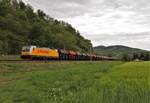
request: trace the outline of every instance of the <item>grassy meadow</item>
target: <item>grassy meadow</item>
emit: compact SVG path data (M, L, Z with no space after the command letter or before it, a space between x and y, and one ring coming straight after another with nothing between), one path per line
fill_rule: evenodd
M150 62L113 62L105 61L103 62L60 62L38 63L16 63L10 64L12 63L6 63L0 64L0 103L149 103L150 101Z

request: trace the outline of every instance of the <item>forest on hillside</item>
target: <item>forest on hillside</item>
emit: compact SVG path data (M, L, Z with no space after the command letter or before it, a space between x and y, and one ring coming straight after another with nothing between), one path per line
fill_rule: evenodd
M146 61L150 60L150 51L140 49L136 48L129 47L121 45L107 46L99 45L101 46L94 47L94 51L99 55L104 55L110 57L114 57L124 61L129 61L138 60L142 60Z
M89 52L89 48L93 47L92 46L91 41L84 38L80 35L80 33L69 24L65 22L56 20L43 12L42 10L37 10L35 13L33 8L28 4L27 5L23 2L20 0L0 0L0 54L19 54L20 52L21 47L25 45L35 45L40 47L59 48L65 48L65 49L77 51L82 52Z

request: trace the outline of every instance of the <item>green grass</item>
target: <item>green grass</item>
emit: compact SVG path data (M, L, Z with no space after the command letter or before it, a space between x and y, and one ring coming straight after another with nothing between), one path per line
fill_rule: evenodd
M68 62L36 63L32 63L10 64L0 64L0 103L149 103L150 99L150 62L110 62L106 61L106 62Z

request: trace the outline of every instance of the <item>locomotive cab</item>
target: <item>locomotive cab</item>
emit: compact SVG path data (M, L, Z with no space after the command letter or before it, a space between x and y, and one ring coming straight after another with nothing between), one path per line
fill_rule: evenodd
M21 54L21 58L26 59L30 59L32 54L32 50L33 52L36 48L36 46L24 46L23 48L22 46Z

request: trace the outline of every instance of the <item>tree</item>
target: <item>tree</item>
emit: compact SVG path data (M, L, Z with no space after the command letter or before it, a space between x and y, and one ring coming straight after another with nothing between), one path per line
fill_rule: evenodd
M37 10L37 13L40 18L45 20L46 14L41 10Z
M144 58L144 60L149 61L150 59L150 53L148 52L146 52Z
M26 6L24 2L20 1L19 2L19 8L23 10L25 10L27 6Z
M9 13L11 9L10 8L10 0L2 0L0 3L0 16L5 16Z

